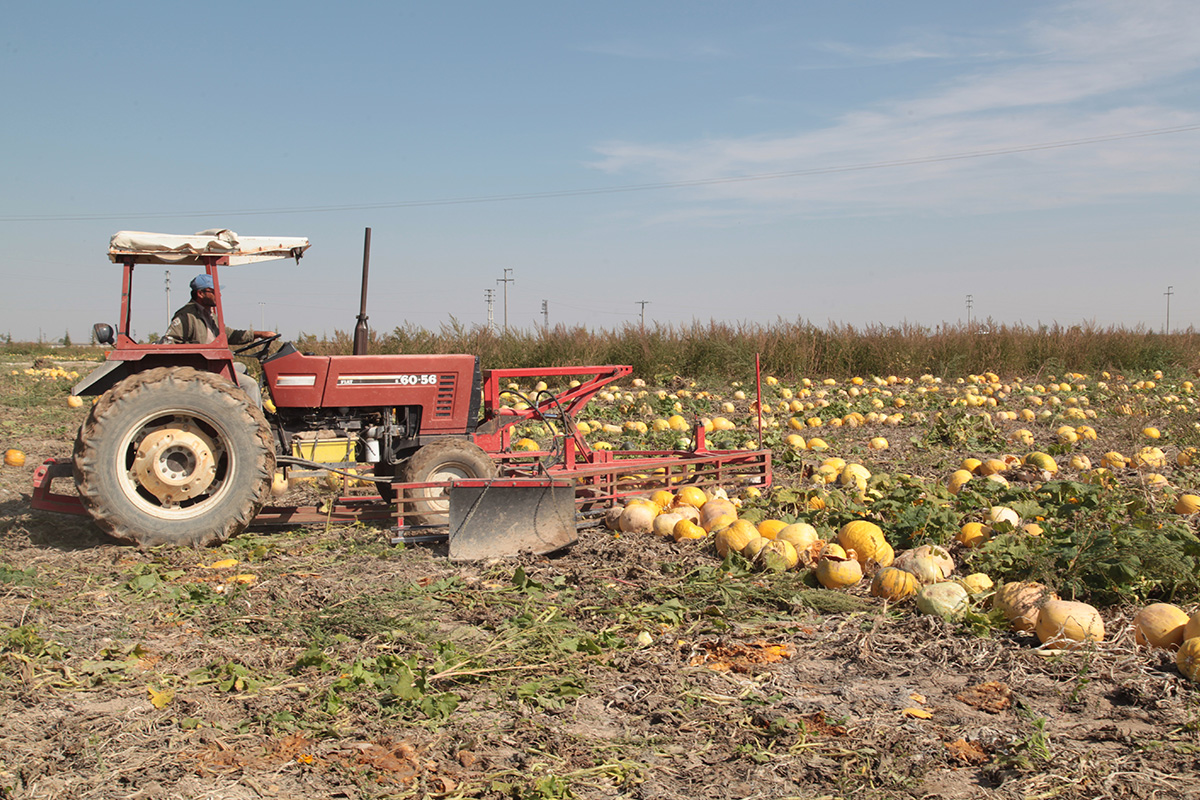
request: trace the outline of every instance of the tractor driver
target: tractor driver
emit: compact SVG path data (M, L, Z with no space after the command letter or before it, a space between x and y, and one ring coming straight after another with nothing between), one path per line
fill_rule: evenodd
M190 301L175 313L165 335L159 341L163 344L209 344L217 338L219 331L217 321L212 310L216 306L215 291L212 276L206 273L197 275L190 283L191 294ZM274 336L275 332L267 331L232 329L227 327L225 332L230 345L249 344L256 339ZM245 365L239 362L235 365L239 386L261 406L261 393L256 381L245 373Z
M191 295L190 302L181 307L174 315L161 343L176 344L181 343L208 344L217 338L219 331L212 309L216 306L215 291L212 276L207 274L199 274L190 283ZM249 344L257 338L264 338L276 335L274 331L266 331L231 329L226 327L227 342L232 345Z

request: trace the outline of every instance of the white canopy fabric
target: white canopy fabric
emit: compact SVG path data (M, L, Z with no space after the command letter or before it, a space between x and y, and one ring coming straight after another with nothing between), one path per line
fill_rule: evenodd
M110 239L109 258L114 263L123 263L131 259L140 264L189 265L203 266L203 256L226 256L230 265L237 265L284 258L299 258L310 246L309 239L301 237L259 237L241 236L227 229L212 229L189 235L178 235L133 231L119 231Z

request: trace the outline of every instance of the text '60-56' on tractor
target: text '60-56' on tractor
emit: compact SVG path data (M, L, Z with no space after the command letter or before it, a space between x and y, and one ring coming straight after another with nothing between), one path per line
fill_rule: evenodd
M110 348L106 361L73 389L77 395L97 397L77 436L72 460L48 460L35 472L33 506L43 510L88 514L113 537L145 547L166 544L204 546L221 542L252 524L298 524L387 519L405 535L449 538L452 559L553 552L575 542L579 513L662 488L770 483L771 466L769 450L715 451L706 448L703 427L696 425L694 446L686 450L594 450L576 428L576 413L606 385L632 373L628 365L481 370L478 356L369 354L365 308L371 233L367 228L362 277L362 302L351 355L313 355L286 343L272 349L277 334L232 351L225 332L218 269L303 255L310 245L305 237L243 237L224 229L185 236L121 231L110 239L109 259L124 268L118 325L96 324L96 339ZM136 266L200 266L213 278L217 338L206 344L140 343L131 334L132 291ZM320 508L265 506L290 470L323 469L372 482L379 495L346 497ZM533 421L545 423L553 438L539 451L513 451L513 426ZM549 387L522 395L521 402L506 404L512 384L535 379ZM78 495L53 491L53 480L73 475ZM259 361L257 386L238 357Z

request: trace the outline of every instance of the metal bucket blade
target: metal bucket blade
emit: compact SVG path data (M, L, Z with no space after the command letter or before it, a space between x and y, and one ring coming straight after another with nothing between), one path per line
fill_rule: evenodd
M546 554L568 546L577 540L574 492L572 482L546 479L504 479L491 481L475 480L458 481L449 488L449 558L453 560L473 560L517 555L523 552Z

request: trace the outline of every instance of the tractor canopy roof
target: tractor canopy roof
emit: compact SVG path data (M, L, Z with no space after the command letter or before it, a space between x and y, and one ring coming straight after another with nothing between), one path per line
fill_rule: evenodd
M237 265L286 258L298 259L310 246L309 239L301 237L279 237L241 236L227 229L212 229L189 235L179 235L132 231L119 231L110 239L109 258L114 263L125 263L205 266L206 260L216 257L224 264Z

